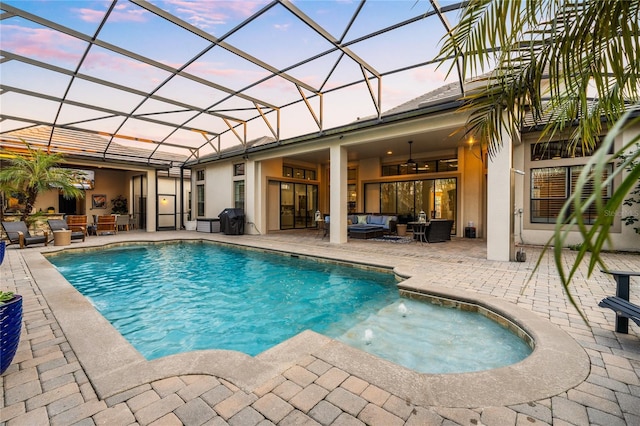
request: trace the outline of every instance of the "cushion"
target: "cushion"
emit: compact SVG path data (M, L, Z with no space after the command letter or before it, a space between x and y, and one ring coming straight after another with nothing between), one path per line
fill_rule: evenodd
M387 216L373 216L373 215L369 217L369 223L375 225L385 225Z
M360 224L367 224L367 215L358 215L357 218L358 219L357 223Z
M389 226L390 221L396 221L397 223L397 217L395 216L386 216L386 218L385 225L388 229L390 225Z

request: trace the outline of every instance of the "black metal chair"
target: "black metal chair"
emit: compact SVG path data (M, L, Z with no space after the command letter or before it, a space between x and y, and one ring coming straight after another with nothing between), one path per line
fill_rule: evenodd
M62 219L48 219L48 223L52 231L71 230L71 229L66 220ZM72 231L71 234L71 240L75 240L79 239L85 242L85 232L84 227L82 230Z
M19 244L21 249L29 245L42 243L47 247L49 240L47 231L44 231L44 236L33 236L31 235L25 222L21 221L6 222L2 221L2 226L11 244Z

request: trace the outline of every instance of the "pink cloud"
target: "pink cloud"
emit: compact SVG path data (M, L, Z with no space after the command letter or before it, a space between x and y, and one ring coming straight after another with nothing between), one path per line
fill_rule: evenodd
M43 61L53 62L57 64L64 63L71 67L75 65L80 58L86 46L86 43L77 39L50 29L44 28L32 28L15 25L4 25L2 33L2 46L4 50Z
M195 26L205 29L225 24L232 18L238 18L243 19L252 15L260 7L267 3L258 1L200 1L178 0L167 0L165 10L172 8L171 12Z
M141 8L134 8L129 4L123 3L119 3L112 12L109 18L110 22L144 22L146 19L144 15L149 12ZM86 22L99 22L103 19L107 9L102 9L81 8L71 10L76 13L80 19Z

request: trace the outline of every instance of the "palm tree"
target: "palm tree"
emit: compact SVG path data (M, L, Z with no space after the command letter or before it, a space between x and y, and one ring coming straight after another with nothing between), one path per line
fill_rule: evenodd
M62 155L58 153L51 153L41 150L34 149L27 145L27 152L23 154L8 153L10 157L7 165L0 170L0 188L5 193L17 193L24 194L26 206L21 216L22 221L26 220L34 206L39 193L53 189L58 189L65 198L71 198L84 197L84 191L72 185L77 179L77 172L72 170L58 167L63 161Z
M637 54L640 43L640 0L586 0L580 1L558 0L471 0L463 12L457 25L446 35L438 58L442 65L460 66L464 76L487 82L480 90L465 94L463 110L470 114L465 130L483 141L492 156L502 145L502 131L514 139L521 130L524 117L530 115L542 129L539 143L545 143L564 130L570 132L570 148L582 147L584 152L593 153L578 182L578 189L566 203L556 225L554 236L544 249L553 245L556 266L570 300L577 307L567 287L585 256L590 252L589 273L597 266L605 267L599 255L609 236L609 228L616 216L605 213L618 211L630 191L637 186L640 178L640 151L637 147L640 136L624 142L624 147L613 155L620 161L612 176L606 176L604 165L611 161L610 149L616 136L630 127L640 125L640 59ZM585 240L568 274L563 269L562 250L569 232L577 229ZM624 170L628 171L607 204L602 202L604 187ZM583 222L583 213L594 205L599 214L596 222L589 227ZM595 183L591 193L581 191L590 180ZM603 141L600 137L605 131L609 131Z

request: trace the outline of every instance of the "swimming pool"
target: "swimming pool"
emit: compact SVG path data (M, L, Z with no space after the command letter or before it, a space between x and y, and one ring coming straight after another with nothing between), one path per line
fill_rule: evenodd
M147 359L200 349L231 349L255 355L307 329L313 330L356 346L349 338L357 327L376 317L388 307L399 302L394 276L389 273L374 272L348 266L250 250L238 249L213 244L188 242L156 245L134 245L75 253L64 253L51 256L49 260ZM527 356L527 352L495 365L481 367L485 369L516 362ZM370 343L363 349L378 354L373 350L382 340L382 335L376 331L375 345ZM487 321L517 341L521 340L491 321ZM416 319L417 308L413 308L407 318ZM456 371L475 371L464 366L458 365ZM413 345L411 338L404 337L406 345ZM406 322L405 316L395 321ZM418 366L404 364L411 369ZM400 364L403 360L390 359Z

